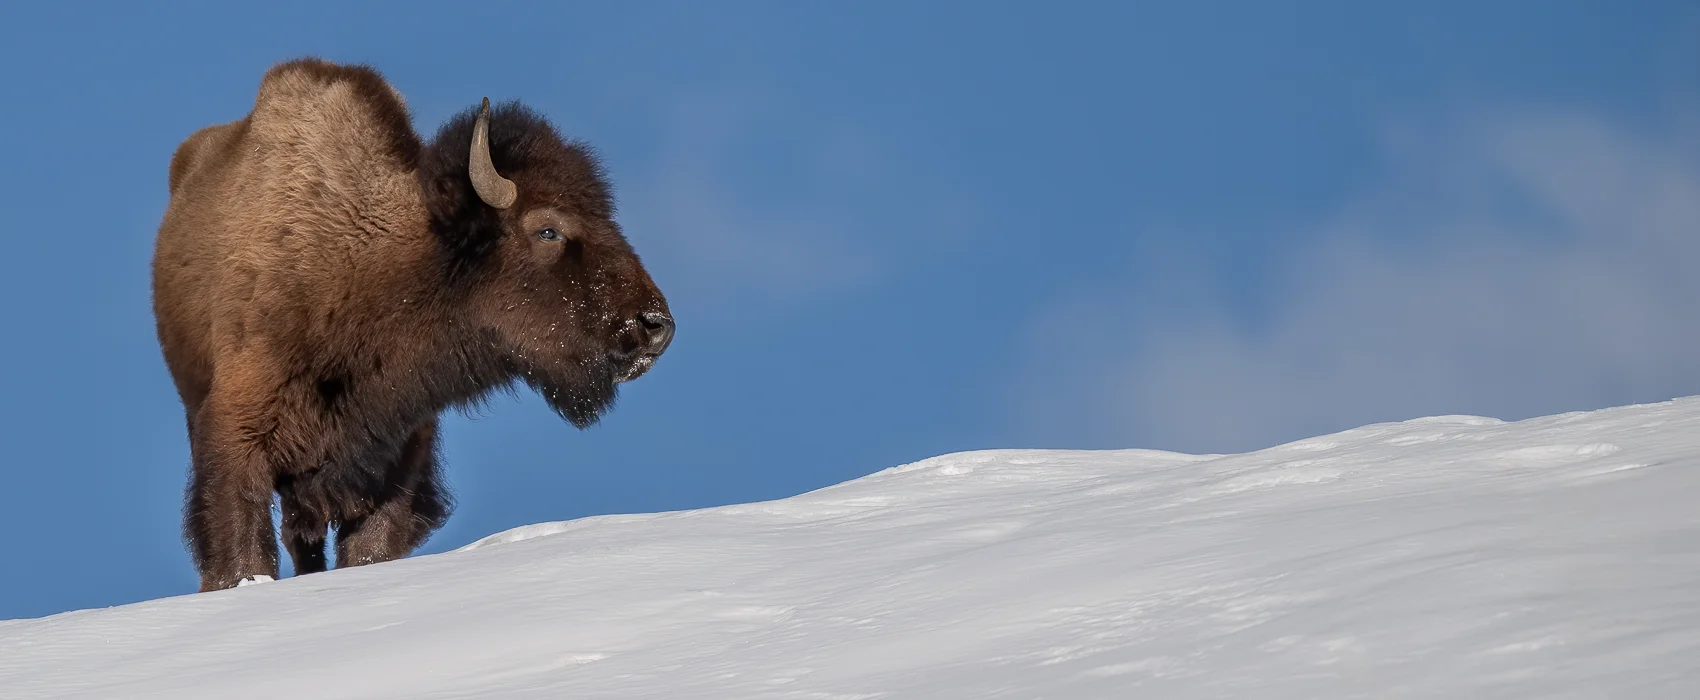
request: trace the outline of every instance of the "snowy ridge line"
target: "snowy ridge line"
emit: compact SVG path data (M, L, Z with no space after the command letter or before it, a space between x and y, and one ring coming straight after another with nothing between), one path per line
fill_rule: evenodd
M981 698L1688 697L1700 677L1700 399L1688 399L1508 422L1462 415L1371 425L1243 454L1198 456L1146 450L992 450L941 455L786 499L689 511L606 516L516 528L444 554L112 608L0 623L0 697L294 697L304 688L333 698Z

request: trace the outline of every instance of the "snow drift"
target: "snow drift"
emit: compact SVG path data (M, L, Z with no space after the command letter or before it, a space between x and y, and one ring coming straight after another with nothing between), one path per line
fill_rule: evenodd
M0 624L0 697L339 698L995 698L1689 697L1700 680L1700 399L1506 422L1474 417L1442 417L1366 427L1241 455L1195 456L1147 451L994 451L946 455L785 500L686 512L597 518L520 528L449 553L217 592Z

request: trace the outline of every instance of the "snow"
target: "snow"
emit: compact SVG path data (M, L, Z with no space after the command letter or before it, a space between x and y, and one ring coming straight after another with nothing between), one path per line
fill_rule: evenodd
M885 698L1432 698L1691 697L1700 679L1700 398L1511 422L1458 415L1375 425L1241 455L1196 456L1150 451L988 451L941 456L785 500L685 512L601 517L519 528L450 553L106 609L0 622L0 697L11 698L702 698L843 700Z

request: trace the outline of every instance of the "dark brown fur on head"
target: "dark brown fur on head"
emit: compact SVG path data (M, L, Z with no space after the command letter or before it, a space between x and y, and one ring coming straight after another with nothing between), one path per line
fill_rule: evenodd
M646 363L628 377L620 377L628 369L611 366L600 356L585 356L573 347L590 341L572 337L574 329L560 327L559 316L536 316L532 303L565 307L589 325L581 329L603 338L629 333L631 320L645 312L668 314L660 294L638 304L594 292L635 283L651 285L636 255L613 220L614 204L600 165L587 145L562 139L544 118L519 103L506 103L492 110L489 125L490 155L496 169L517 185L518 196L511 208L499 210L484 204L468 179L468 150L478 110L472 107L448 121L421 155L418 171L430 214L432 232L443 246L445 275L449 285L464 285L488 295L475 307L514 344L508 358L521 378L540 392L556 411L579 427L589 426L613 400L616 378L634 378L648 367ZM553 225L565 238L559 245L542 245L525 235ZM640 342L634 337L622 337L625 343Z
M162 350L184 403L194 461L185 509L185 534L207 590L235 585L242 577L277 574L268 509L273 491L282 496L284 538L299 572L322 570L327 528L336 528L339 566L405 556L449 515L448 492L439 483L435 436L439 412L524 381L538 391L559 414L581 428L593 424L614 402L617 384L644 374L669 343L674 325L663 297L613 219L612 194L592 151L565 139L544 118L516 102L501 105L487 114L488 154L472 146L480 117L477 107L451 118L429 144L413 128L400 95L374 69L307 59L277 65L263 78L254 110L244 119L197 131L177 150L170 168L171 201L161 228L154 259L155 311ZM482 160L487 178L513 183L510 202L473 186Z

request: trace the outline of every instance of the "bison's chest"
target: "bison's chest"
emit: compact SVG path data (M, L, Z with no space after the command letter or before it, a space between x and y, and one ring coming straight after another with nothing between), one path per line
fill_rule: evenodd
M335 409L319 395L321 388L316 386L305 407L294 413L295 418L279 420L277 436L280 440L282 464L278 464L278 491L296 507L325 522L343 521L369 514L374 505L390 500L414 481L430 454L435 415L413 416L353 410L348 404Z

